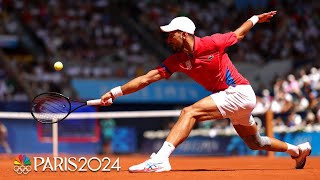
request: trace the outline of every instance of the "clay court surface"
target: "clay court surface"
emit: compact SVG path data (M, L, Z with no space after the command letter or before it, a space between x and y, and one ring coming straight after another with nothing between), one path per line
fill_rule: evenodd
M100 179L132 179L147 180L162 179L160 180L191 179L198 180L211 179L215 180L222 179L269 180L279 179L294 180L307 180L311 179L316 180L320 180L320 157L313 157L309 158L304 170L298 170L294 169L294 161L287 157L278 158L256 157L251 156L247 157L189 157L175 156L171 158L172 171L163 173L129 173L127 169L129 166L146 160L147 156L137 155L116 156L118 155L107 156L113 161L118 157L120 158L120 164L121 168L120 172L113 170L110 172L38 172L31 171L28 175L17 175L13 170L13 163L16 156L12 156L0 155L0 179L6 179L10 180L17 179L34 179L38 180L55 179L63 180L78 179L89 179L93 180ZM33 166L33 157L36 156L48 157L44 155L26 155L31 158L32 168ZM86 156L90 158L94 156ZM98 157L102 159L102 155ZM68 155L67 157L72 157Z

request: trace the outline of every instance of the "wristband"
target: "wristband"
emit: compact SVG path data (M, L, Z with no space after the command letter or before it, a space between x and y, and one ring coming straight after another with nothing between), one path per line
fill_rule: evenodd
M259 21L259 17L255 15L253 16L249 19L247 19L253 23L253 26Z
M110 91L114 97L115 98L122 96L123 96L123 93L120 86L116 87L110 90Z

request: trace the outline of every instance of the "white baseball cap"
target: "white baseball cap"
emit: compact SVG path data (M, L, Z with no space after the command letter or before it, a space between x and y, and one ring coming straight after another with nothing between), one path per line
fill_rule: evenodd
M178 30L186 32L190 34L194 34L195 29L196 29L195 25L192 20L191 20L187 17L186 17L180 16L182 17L177 17L172 20L169 24L164 26L160 26L160 29L164 32L169 32Z

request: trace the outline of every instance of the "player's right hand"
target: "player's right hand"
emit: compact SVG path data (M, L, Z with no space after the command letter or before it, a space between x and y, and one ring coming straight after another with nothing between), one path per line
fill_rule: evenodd
M101 105L104 106L110 106L113 102L114 97L113 96L111 92L110 91L106 93L101 97Z

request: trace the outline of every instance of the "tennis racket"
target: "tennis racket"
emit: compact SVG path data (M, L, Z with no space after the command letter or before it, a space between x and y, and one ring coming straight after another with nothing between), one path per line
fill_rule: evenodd
M88 105L92 106L93 105L100 105L101 101L101 99L97 99L85 101L79 101L71 100L70 98L63 95L59 93L53 92L47 92L38 95L32 100L31 109L31 114L35 120L36 120L44 124L49 124L56 123L65 119L66 119L69 114L82 107ZM112 99L109 99L110 102L112 102Z

